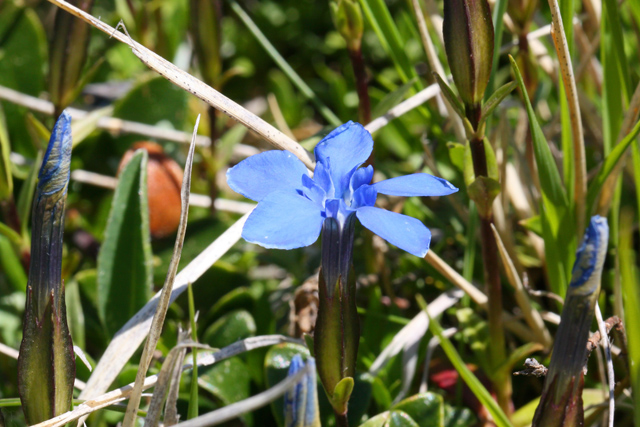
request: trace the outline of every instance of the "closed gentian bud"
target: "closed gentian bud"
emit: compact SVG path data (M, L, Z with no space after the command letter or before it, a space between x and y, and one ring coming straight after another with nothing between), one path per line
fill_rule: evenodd
M494 42L494 32L490 10L487 0L445 0L444 5L444 14L443 33L446 53L452 74L460 96L466 106L467 116L472 124L477 122L476 115L480 115L480 105L489 80L492 66Z
M64 289L61 277L62 271L62 244L65 203L70 173L71 147L71 117L64 111L55 124L39 175L39 179L33 204L32 221L31 259L28 282L22 341L18 361L18 389L27 424L34 425L70 410L75 374L75 360L72 341L67 324Z
M292 358L288 373L288 377L293 376L306 367L310 370L297 384L285 393L284 397L285 427L320 427L319 410L318 405L315 360L311 357L305 363L298 353Z
M573 269L571 282L567 292L559 326L540 402L535 413L532 426L542 427L583 426L584 420L582 394L584 383L584 367L587 357L587 343L594 313L595 306L600 293L602 270L608 247L608 225L605 217L593 216L586 231L582 243L578 249Z
M348 49L354 51L360 49L364 25L361 8L357 0L330 0L330 8L333 21L337 30L346 41Z
M147 173L148 199L149 209L149 223L151 236L155 238L161 238L169 236L177 230L180 221L181 209L181 189L183 173L182 169L175 161L165 154L163 148L158 144L148 141L136 142L131 149L127 151L120 162L119 173L138 149L144 149L148 152Z
M55 115L59 115L62 110L71 104L81 89L81 76L85 65L90 37L91 26L67 12L57 8L50 51L49 90L51 99L55 108ZM93 0L75 0L70 3L86 12L90 12L93 4Z

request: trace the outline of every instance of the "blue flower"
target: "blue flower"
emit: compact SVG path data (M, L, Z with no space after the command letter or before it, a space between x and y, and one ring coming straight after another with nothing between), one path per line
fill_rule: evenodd
M364 226L389 242L414 255L423 257L428 250L431 236L430 231L417 219L374 207L378 194L397 196L444 196L459 191L446 180L423 173L419 173L390 179L370 185L373 174L372 166L361 167L372 152L373 142L370 133L359 124L349 121L333 131L315 146L316 167L313 177L302 162L289 152L274 150L254 155L227 171L227 182L233 190L259 203L244 225L242 236L245 240L267 248L290 249L311 245L318 239L325 218L334 218L341 227L345 226L349 217L354 214Z

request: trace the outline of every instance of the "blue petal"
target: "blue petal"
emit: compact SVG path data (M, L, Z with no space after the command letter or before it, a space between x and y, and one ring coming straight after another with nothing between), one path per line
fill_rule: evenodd
M272 150L255 155L248 158L228 170L227 175L227 182L233 190L252 200L260 201L272 192L282 190L294 192L301 187L301 176L307 174L307 168L291 152L276 150Z
M374 186L368 185L363 185L358 188L354 193L351 208L356 209L366 206L374 206L377 198L377 192Z
M324 206L324 202L326 198L326 194L324 190L314 181L306 175L302 175L302 182L303 188L301 192L306 197L317 204L322 209Z
M320 233L323 220L322 212L317 204L303 196L285 191L277 191L270 194L262 200L248 218L243 228L242 237L249 242L258 244L267 248L290 249L308 246L316 241Z
M344 179L356 167L362 164L367 160L373 149L373 141L369 132L362 127L359 123L353 123L351 121L337 128L319 142L315 148L315 154L317 162L326 163L326 159L331 159L331 163L330 170L333 182L336 187L335 197L340 198L347 187L349 181Z
M373 207L366 206L358 209L356 214L361 223L367 228L394 245L414 255L421 257L425 256L429 247L431 236L430 231L417 219L404 215Z
M335 192L335 188L330 173L330 161L327 159L326 163L322 163L318 162L315 169L314 174L313 180L323 189L325 193L328 198L334 198Z
M350 190L353 191L366 184L370 183L374 173L373 167L370 165L366 167L358 169L355 172L351 177L350 182Z
M409 175L403 176L390 179L373 184L378 193L395 196L445 196L457 192L458 188L454 187L451 183L444 179L424 173L417 173Z

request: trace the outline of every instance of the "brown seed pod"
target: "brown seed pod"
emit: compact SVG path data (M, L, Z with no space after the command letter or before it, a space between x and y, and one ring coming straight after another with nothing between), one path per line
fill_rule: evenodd
M136 150L143 149L148 152L147 175L150 233L153 238L160 238L165 237L175 232L179 225L181 209L181 200L180 196L183 173L182 168L172 159L165 154L161 146L153 142L143 141L134 144L123 156L118 169L118 174L131 158Z

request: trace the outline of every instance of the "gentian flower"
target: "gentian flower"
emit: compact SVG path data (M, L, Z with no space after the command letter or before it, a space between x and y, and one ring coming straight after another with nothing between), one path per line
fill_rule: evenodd
M258 205L246 221L242 234L246 240L268 248L291 249L310 245L315 242L322 231L322 249L319 279L319 309L314 332L314 347L319 377L333 407L339 426L347 425L348 401L353 388L359 338L359 322L355 300L355 280L352 272L353 240L356 217L366 227L391 243L417 256L423 257L428 251L431 233L418 219L374 207L378 193L397 196L445 196L458 190L444 179L421 173L391 179L370 185L374 172L371 166L361 167L372 152L373 142L370 134L358 123L349 122L330 132L315 148L316 166L313 177L304 164L287 151L270 151L250 157L228 171L227 180L232 189L250 199L257 201Z
M307 366L310 366L310 373L306 374L301 381L284 394L285 427L320 427L319 410L318 406L315 361L313 358L309 358L305 363L299 354L296 354L291 361L288 373L289 377L296 375L299 371Z
M389 242L414 255L424 257L429 247L431 234L422 222L414 218L374 207L378 194L397 196L442 196L451 194L459 190L446 180L423 173L419 173L390 179L370 185L373 174L372 166L360 167L367 160L373 149L373 141L370 134L359 123L348 122L331 132L315 147L316 169L312 177L302 162L289 152L272 150L248 158L229 170L227 176L229 186L235 191L252 200L257 201L258 205L245 224L242 235L243 239L267 248L290 249L311 245L317 240L325 220L329 218L335 219L340 229L344 229L354 213L364 226Z

